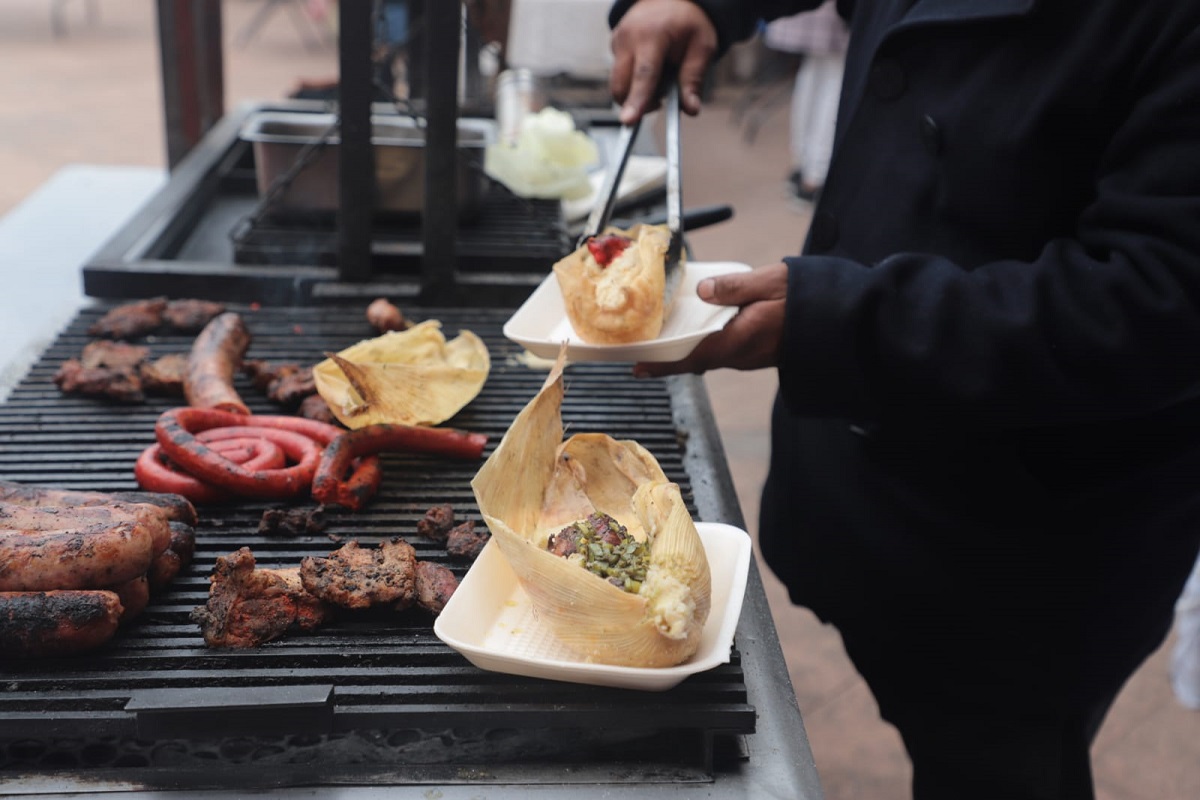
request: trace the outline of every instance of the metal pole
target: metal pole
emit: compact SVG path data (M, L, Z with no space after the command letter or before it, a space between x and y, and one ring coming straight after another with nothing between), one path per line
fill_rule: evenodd
M455 289L455 279L458 200L457 171L457 137L459 52L462 21L461 3L444 0L433 0L425 3L426 24L424 41L427 121L425 149L426 155L423 219L422 299L437 304L451 299Z
M164 116L168 164L172 169L224 115L224 97L221 5L220 0L157 0L158 33L162 76Z
M340 280L365 283L371 276L372 223L376 203L375 161L371 138L371 102L374 92L372 54L373 43L372 2L354 0L339 3L339 93L340 115L338 243L338 267Z

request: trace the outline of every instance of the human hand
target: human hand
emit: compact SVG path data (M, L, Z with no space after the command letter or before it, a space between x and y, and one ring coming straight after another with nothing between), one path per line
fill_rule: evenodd
M621 104L620 121L629 125L658 106L664 65L678 66L681 106L688 115L698 115L701 106L700 93L705 71L718 45L717 33L706 13L691 0L640 0L631 6L613 31L612 46L614 61L610 81L611 94Z
M738 306L740 310L724 329L707 337L684 359L675 362L637 363L633 370L635 377L659 377L672 374L700 373L717 368L753 370L777 365L783 333L788 275L787 264L778 263L746 272L732 273L702 280L697 288L697 294L703 300L712 304Z

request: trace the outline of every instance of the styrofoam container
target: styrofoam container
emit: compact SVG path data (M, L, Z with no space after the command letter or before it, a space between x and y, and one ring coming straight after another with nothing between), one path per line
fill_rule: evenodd
M576 683L653 691L669 690L690 675L730 662L732 644L743 601L752 549L747 532L724 523L695 523L708 557L712 584L712 606L696 654L684 664L665 668L637 668L582 662L538 620L531 603L496 542L488 542L433 625L436 636L484 670Z
M705 337L721 330L737 314L737 307L708 304L696 295L696 286L703 278L750 270L750 265L734 262L688 262L678 290L679 294L657 339L618 345L598 345L584 342L573 329L567 316L560 286L552 271L548 276L504 325L503 332L506 337L520 344L536 356L548 359L556 359L561 343L567 342L567 360L578 362L670 362L686 358Z

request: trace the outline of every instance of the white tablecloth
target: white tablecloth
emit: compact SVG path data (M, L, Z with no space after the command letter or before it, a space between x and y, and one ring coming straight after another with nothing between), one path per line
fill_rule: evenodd
M607 79L612 63L607 16L612 0L512 0L507 57L510 67L527 68L541 76L564 74L581 79Z

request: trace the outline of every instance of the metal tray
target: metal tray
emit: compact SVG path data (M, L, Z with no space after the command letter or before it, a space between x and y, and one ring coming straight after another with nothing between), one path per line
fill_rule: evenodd
M338 150L340 142L334 113L258 112L249 117L240 132L240 138L253 144L258 193L265 198L275 182L288 174L300 159L308 161L273 200L272 212L330 212L338 210ZM420 214L424 200L425 131L413 117L394 115L372 115L377 187L377 211L389 213ZM474 216L489 182L482 170L484 150L495 138L496 125L493 120L464 118L458 120L458 205L461 216Z

